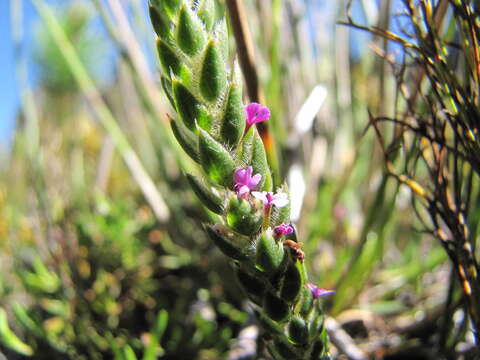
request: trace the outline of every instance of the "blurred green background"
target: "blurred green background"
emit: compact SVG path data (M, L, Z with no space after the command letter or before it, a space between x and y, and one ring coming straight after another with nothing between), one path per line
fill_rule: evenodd
M20 104L13 124L5 116L2 127L15 129L2 148L0 172L0 358L71 359L232 359L241 331L253 323L252 311L236 284L228 263L206 238L201 225L213 216L198 203L182 173L197 171L172 138L165 114L173 114L159 86L153 33L146 12L147 0L74 0L68 1L4 0L2 15L9 29L1 38L13 49L15 68L0 70L14 76ZM333 352L342 358L342 338L352 342L368 358L430 358L441 340L443 350L472 342L463 308L456 310L455 336L442 340L442 318L453 277L445 252L430 236L421 232L410 202L411 192L384 174L382 154L372 130L365 133L370 111L380 117L393 111L397 84L386 63L374 50L388 49L400 57L401 50L370 34L335 24L344 17L347 2L295 0L245 0L261 85L272 114L270 129L276 141L281 174L289 182L295 219L312 278L323 288L336 289L336 295L323 301L332 322ZM352 13L359 22L397 28L402 26L400 1L364 1L353 2ZM218 0L217 9L222 12L226 4ZM3 86L2 93L10 93L14 87Z

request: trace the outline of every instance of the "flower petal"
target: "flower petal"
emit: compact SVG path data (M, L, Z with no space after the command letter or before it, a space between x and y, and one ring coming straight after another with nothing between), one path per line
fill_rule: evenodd
M252 191L252 193L251 194L256 198L262 201L265 205L269 203L268 202L266 195L267 194L266 192L262 192Z
M252 189L256 187L260 182L262 177L260 174L255 174L250 180L248 185L250 189Z

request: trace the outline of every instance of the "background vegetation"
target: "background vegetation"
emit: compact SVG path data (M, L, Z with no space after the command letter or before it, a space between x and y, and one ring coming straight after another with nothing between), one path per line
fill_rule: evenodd
M22 0L11 0L10 10L22 104L18 114L14 140L0 171L0 355L10 359L31 357L37 359L234 359L261 353L250 309L235 282L227 262L204 236L201 224L211 216L195 199L182 172L196 170L171 137L166 115L172 113L159 85L153 34L146 12L146 1L93 0L57 1L31 0L39 16L31 28L23 22ZM433 100L448 99L454 91L435 97L435 83L421 72L423 61L392 33L421 48L458 49L442 70L457 76L457 82L448 83L450 91L463 84L471 101L469 120L478 122L478 74L469 71L479 56L466 51L479 45L471 39L458 20L474 18L473 32L478 31L478 8L465 4L470 11L460 17L454 1L358 1L350 2L294 0L243 1L252 38L261 91L272 112L270 131L275 142L278 172L290 181L293 211L311 275L320 287L336 289L336 295L324 301L334 356L355 359L404 359L475 358L474 337L467 315L469 310L451 253L445 251L433 231L425 231L425 210L419 210L412 196L425 188L437 200L436 184L428 175L428 166L417 167L424 132L408 133L400 141L393 133L395 121L372 121L389 118L417 126L445 108ZM451 185L461 192L458 205L467 202L469 234L474 259L478 217L478 178L472 158L462 163L461 181ZM433 15L446 6L441 24L413 26L430 10ZM421 94L415 104L402 97L403 90ZM444 132L444 147L454 146L452 132ZM471 130L476 143L476 125L469 125L461 131ZM425 10L421 13L409 13L409 5ZM462 154L478 154L473 145ZM224 1L217 1L217 11L225 10ZM395 151L385 154L386 140ZM442 85L450 79L432 77ZM433 155L423 152L426 165ZM372 34L359 26L374 26ZM426 68L427 75L439 70ZM351 26L336 24L340 19Z

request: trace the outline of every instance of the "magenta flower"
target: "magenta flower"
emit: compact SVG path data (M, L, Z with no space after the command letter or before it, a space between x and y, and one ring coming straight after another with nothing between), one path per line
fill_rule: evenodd
M251 193L254 197L262 201L266 207L270 207L274 205L279 208L282 207L286 206L289 202L288 197L286 193L279 193L275 194L271 192L255 192L255 191Z
M267 121L270 117L270 112L268 108L257 103L251 103L245 107L246 119L246 126L245 133L247 132L252 125L260 122Z
M253 170L252 166L247 167L249 168L243 169L239 169L235 171L234 175L234 179L235 185L234 187L236 191L238 196L245 197L249 194L250 190L254 189L261 181L261 174L256 174L252 177Z
M311 291L314 299L316 299L320 297L333 294L336 291L332 290L328 290L319 288L314 284L310 283L307 283L306 285Z
M274 233L276 236L277 237L288 235L294 232L294 230L292 226L284 223L280 225L275 227L274 229Z

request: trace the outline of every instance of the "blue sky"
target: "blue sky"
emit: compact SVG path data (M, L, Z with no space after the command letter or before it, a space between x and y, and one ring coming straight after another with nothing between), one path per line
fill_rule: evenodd
M0 148L7 144L12 137L15 124L15 116L18 110L20 101L17 83L13 43L11 33L10 8L10 0L0 0L0 95ZM30 1L23 1L23 17L25 34L28 34L33 22L35 16L35 12Z

